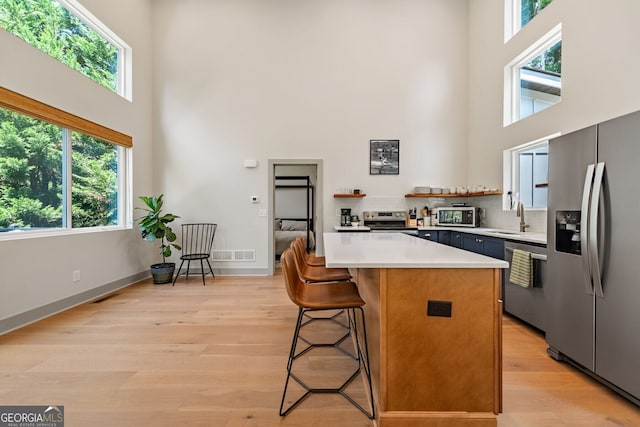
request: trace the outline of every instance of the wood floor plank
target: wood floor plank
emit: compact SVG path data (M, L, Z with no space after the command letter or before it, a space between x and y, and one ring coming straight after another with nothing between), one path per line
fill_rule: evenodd
M199 277L179 280L175 285L153 285L149 279L133 285L99 301L85 304L0 337L0 404L31 405L64 404L67 426L268 426L373 426L372 422L343 398L335 395L312 395L284 419L277 414L286 373L286 363L298 309L288 300L280 274L273 277L207 277L207 286L202 286ZM504 346L504 413L497 418L499 427L580 426L640 426L640 409L568 365L554 361L547 356L544 338L540 333L507 316L503 322ZM302 374L328 380L349 370L340 364L342 356L317 352L296 366ZM316 339L330 339L336 332L315 325L306 331ZM357 381L348 389L359 401L365 397L361 381ZM292 385L291 392L302 392Z

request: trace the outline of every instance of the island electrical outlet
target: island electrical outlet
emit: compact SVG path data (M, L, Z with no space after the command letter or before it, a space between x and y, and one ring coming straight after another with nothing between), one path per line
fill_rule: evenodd
M443 301L427 300L427 316L444 317L452 317L452 301Z

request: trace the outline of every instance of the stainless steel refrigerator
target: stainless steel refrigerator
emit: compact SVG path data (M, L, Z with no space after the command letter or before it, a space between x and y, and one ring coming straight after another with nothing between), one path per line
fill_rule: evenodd
M570 361L640 406L640 111L552 139L549 144L548 227L548 283L545 291L547 310L546 340L549 346L548 353L556 359Z

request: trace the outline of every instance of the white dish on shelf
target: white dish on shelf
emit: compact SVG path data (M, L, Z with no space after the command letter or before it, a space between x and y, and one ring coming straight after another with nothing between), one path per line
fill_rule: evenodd
M415 193L418 194L430 194L431 192L431 187L427 186L416 186L414 190Z

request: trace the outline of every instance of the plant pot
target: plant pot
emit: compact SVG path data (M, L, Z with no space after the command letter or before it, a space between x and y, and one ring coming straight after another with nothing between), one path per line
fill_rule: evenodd
M175 269L175 263L160 263L158 264L154 264L150 266L151 273L153 278L153 284L164 284L172 282Z

